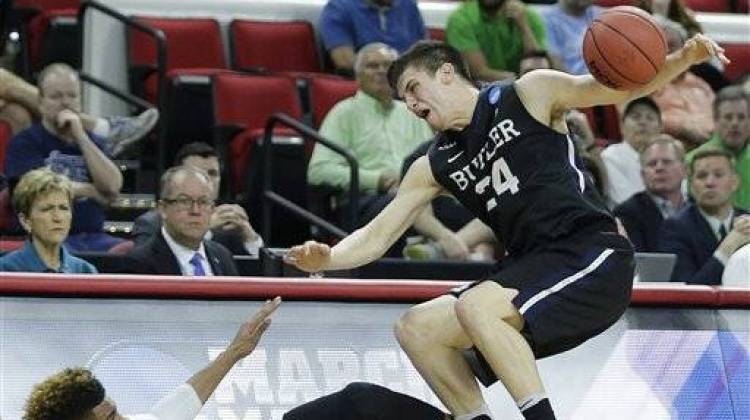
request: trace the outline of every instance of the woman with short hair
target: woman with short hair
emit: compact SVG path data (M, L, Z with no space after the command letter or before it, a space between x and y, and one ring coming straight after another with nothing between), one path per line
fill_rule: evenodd
M48 168L40 168L28 172L22 176L13 193L12 203L21 224L28 234L28 238L22 249L9 253L0 259L0 271L71 273L97 273L96 268L89 263L70 254L63 245L70 230L72 217L73 187L71 181L63 175L54 172Z

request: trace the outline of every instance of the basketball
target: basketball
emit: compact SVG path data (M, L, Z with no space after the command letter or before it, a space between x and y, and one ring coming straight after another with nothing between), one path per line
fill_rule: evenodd
M583 44L583 56L590 73L601 83L611 88L619 90L631 90L649 83L664 65L667 52L667 43L664 35L656 23L647 12L632 6L620 6L609 9L598 16L587 29Z

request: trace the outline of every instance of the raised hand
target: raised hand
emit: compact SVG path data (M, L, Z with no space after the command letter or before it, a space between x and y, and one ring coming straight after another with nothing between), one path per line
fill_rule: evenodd
M250 354L256 347L263 334L271 324L271 316L281 303L281 297L276 297L275 299L266 301L262 308L249 319L242 324L235 337L227 349L227 351L235 360L239 360Z

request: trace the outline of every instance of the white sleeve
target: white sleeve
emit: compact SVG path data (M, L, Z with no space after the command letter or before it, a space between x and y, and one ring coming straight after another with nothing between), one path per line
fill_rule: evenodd
M734 253L729 259L725 267L722 278L722 286L739 287L750 287L750 245L745 245Z
M150 413L130 416L126 416L130 420L192 420L198 415L202 408L202 403L192 387L186 383L180 386L160 400L152 409Z

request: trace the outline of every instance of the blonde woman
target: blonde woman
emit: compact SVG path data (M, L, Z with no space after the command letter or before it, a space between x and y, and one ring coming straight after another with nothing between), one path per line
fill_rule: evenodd
M71 273L97 273L95 267L89 263L70 254L63 245L70 231L72 216L73 186L68 178L45 167L27 172L20 180L13 193L12 202L21 224L28 234L28 238L23 248L0 258L0 271Z

